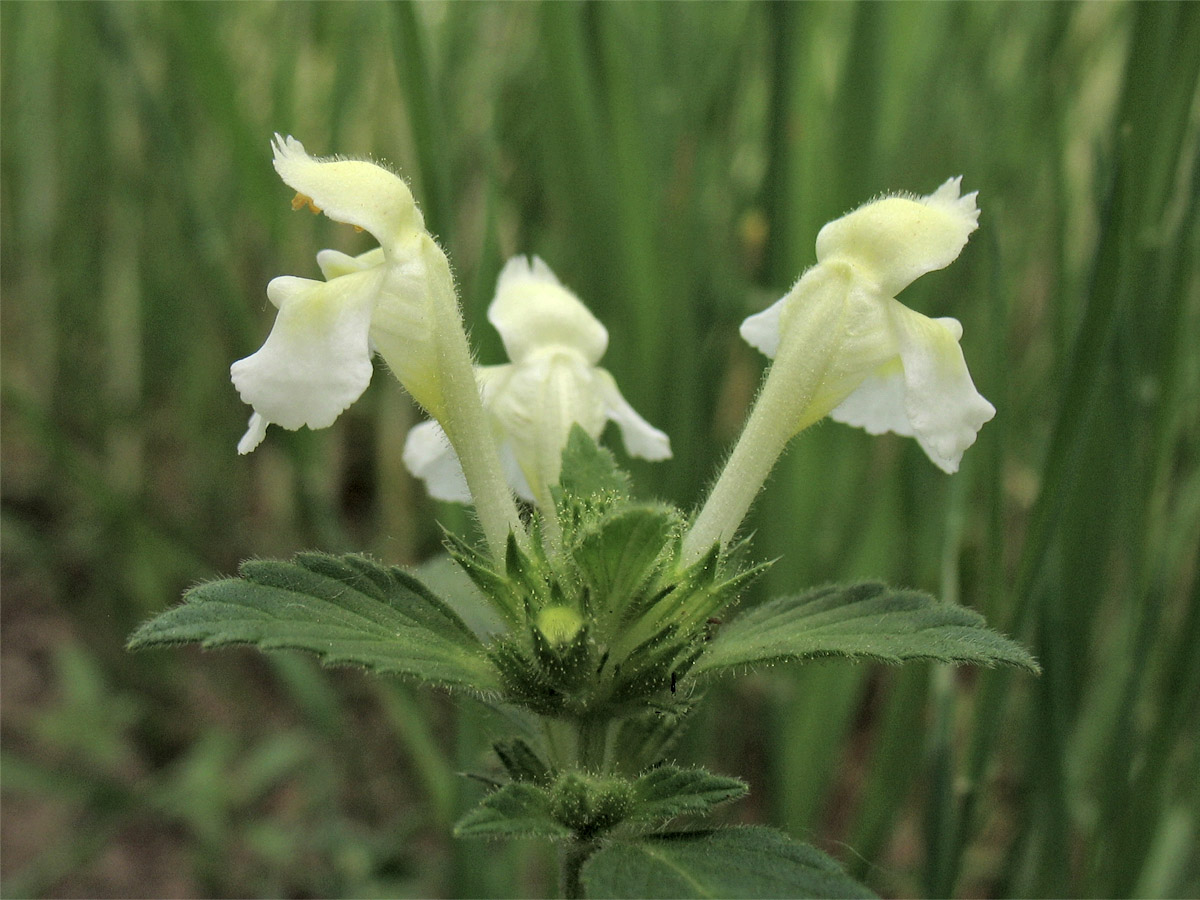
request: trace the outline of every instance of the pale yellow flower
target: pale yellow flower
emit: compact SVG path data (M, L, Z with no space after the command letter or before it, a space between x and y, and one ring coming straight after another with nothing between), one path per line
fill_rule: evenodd
M741 436L684 541L685 558L697 559L715 545L731 541L780 454L798 432L826 416L878 433L889 431L914 437L932 461L949 474L958 470L963 454L996 409L976 391L958 343L963 331L955 319L926 317L903 305L894 297L920 275L948 266L960 253L978 222L975 192L961 196L959 178L953 178L927 197L891 196L870 202L821 228L816 241L816 262L778 303L742 322L741 336L774 360Z
M381 245L354 258L328 249L316 258L326 281L281 275L267 285L267 297L279 310L271 332L261 349L231 366L231 377L243 400L255 408L247 431L238 446L239 453L248 453L260 444L270 423L289 429L327 427L365 391L372 374L371 356L377 351L417 401L436 416L443 410L437 348L437 306L446 306L457 316L454 288L444 255L427 232L408 186L397 175L374 163L357 160L310 157L299 140L277 136L273 145L275 168L286 184L298 191L297 206L306 203L333 219L367 230Z
M538 257L516 256L502 269L488 317L500 334L511 363L475 369L485 407L492 425L510 484L522 497L544 506L549 503L549 487L558 482L563 451L572 426L578 424L596 440L610 420L617 425L628 453L655 461L671 456L668 436L645 421L623 397L612 375L597 364L607 348L608 331ZM411 429L403 457L412 472L424 480L431 495L439 499L466 502L470 500L452 449L436 422L425 422Z
M960 348L961 326L954 318L930 319L893 298L920 275L946 266L956 258L977 226L976 192L960 197L960 178L954 178L926 197L893 196L874 201L822 227L816 242L817 262L778 303L742 323L742 337L771 357L809 352L808 324L817 320L836 324L818 386L802 409L791 410L796 432L826 415L876 434L888 431L915 437L930 459L947 473L957 471L964 451L973 443L981 426L995 415L995 408L976 391Z

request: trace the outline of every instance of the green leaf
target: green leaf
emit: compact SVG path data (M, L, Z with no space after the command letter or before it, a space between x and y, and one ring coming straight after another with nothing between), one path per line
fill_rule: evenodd
M680 739L685 731L689 707L681 706L671 711L652 710L628 717L621 720L614 739L612 755L619 771L625 774L633 775L663 761L670 750Z
M523 613L506 580L495 572L482 554L447 530L445 534L447 555L435 557L416 567L412 572L430 588L441 594L477 635L487 635L503 631L506 623L520 623L524 621Z
M1008 664L1038 673L1040 667L1028 651L1009 639L987 628L983 617L968 608L938 601L918 591L896 590L874 582L847 586L834 585L818 588L801 595L780 598L743 613L713 638L693 669L696 674L715 673L758 665L826 657L839 657L895 663L918 659L987 665Z
M396 567L383 567L364 557L302 553L292 561L252 560L241 565L241 577L204 583L186 592L184 602L140 626L129 639L129 650L199 641L206 648L237 644L252 644L263 650L298 649L316 653L326 665L357 665L378 673L402 675L426 683L487 693L500 691L499 678L477 638L451 609L410 574Z
M459 821L454 830L456 837L510 838L515 837L544 837L553 839L570 837L573 832L554 817L549 792L527 782L515 782L495 790Z
M875 895L845 874L837 862L813 847L794 841L780 831L758 826L656 836L636 841L613 842L599 850L583 866L581 876L588 897L626 898L867 898Z
M612 453L595 442L579 424L572 427L567 444L563 452L560 479L560 492L564 500L586 501L598 498L610 500L627 498L630 490L629 476L619 468Z
M518 782L529 782L541 786L546 786L553 782L554 772L548 764L542 760L526 741L518 738L494 742L493 749L501 763L512 780Z
M742 797L748 792L747 784L737 779L719 776L700 768L684 769L672 766L663 766L641 776L634 785L634 809L629 818L644 820L668 819L687 814L705 814L719 804Z
M657 571L657 565L679 524L678 514L670 507L637 506L624 509L606 516L582 534L572 556L592 594L592 601L597 609L607 611L611 606L625 606Z

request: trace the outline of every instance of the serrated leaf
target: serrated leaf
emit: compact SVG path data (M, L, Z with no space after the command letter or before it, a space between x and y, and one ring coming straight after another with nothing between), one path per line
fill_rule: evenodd
M516 837L544 837L554 839L571 837L571 830L556 820L551 811L551 800L548 792L526 781L506 785L492 792L458 822L453 832L459 837L509 838Z
M452 554L448 553L435 556L412 568L411 573L431 591L444 600L474 633L482 638L505 631L505 623L499 608L484 592Z
M619 468L612 453L595 442L580 425L576 424L571 429L562 456L559 492L565 501L587 501L596 498L623 499L629 496L629 476Z
M583 866L581 876L588 897L607 898L869 898L875 895L845 874L837 862L815 848L795 841L776 829L754 826L648 837L637 841L612 842L595 853Z
M264 650L295 649L313 652L327 665L356 665L378 673L403 675L421 682L487 693L499 691L501 683L478 638L448 606L411 575L396 567L383 567L364 557L300 553L294 561L256 560L243 563L240 578L223 579L199 585L185 593L184 602L140 626L129 639L129 649L197 642L207 648L246 643Z
M489 559L451 532L443 531L449 558L455 562L459 570L472 582L480 597L504 619L512 625L524 621L523 604L515 594L509 582L491 568ZM488 630L501 630L503 624Z
M583 534L572 554L599 609L606 610L614 605L625 606L656 571L656 564L678 524L677 514L670 508L640 506L625 509L607 516Z
M634 807L629 818L641 820L664 820L687 814L706 814L718 805L744 796L748 791L747 785L741 780L715 775L701 768L685 769L672 766L663 766L649 772L637 779L634 786Z
M688 707L682 707L675 712L646 712L626 718L621 721L614 740L613 756L620 771L626 774L633 775L663 760L670 749L677 743L684 733Z
M494 742L493 749L501 763L512 780L518 782L530 782L540 786L546 786L552 782L554 773L550 766L542 760L527 742L519 738Z
M821 587L801 595L780 598L745 612L718 631L693 669L697 675L751 667L756 665L830 657L898 663L909 660L930 660L991 666L999 664L1013 665L1034 672L1041 671L1031 654L1018 644L986 627L983 617L968 608L938 601L922 592L892 589L875 582L847 586L837 585Z

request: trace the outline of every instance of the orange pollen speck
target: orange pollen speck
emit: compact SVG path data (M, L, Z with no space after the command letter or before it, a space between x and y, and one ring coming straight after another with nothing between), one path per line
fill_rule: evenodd
M291 202L292 210L299 210L306 205L311 210L313 214L321 214L321 209L317 207L311 198L301 193L297 193Z
M361 233L365 230L360 226L354 225L354 229L357 233Z

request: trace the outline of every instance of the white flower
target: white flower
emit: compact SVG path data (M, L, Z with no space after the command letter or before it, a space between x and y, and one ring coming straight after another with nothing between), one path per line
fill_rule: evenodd
M618 424L627 452L653 461L670 457L669 437L645 421L622 396L611 374L597 365L607 348L608 332L575 295L565 288L541 259L516 256L502 269L488 317L500 334L511 363L475 369L484 404L500 447L501 459L511 486L524 498L545 506L549 503L548 487L558 482L562 453L572 426L578 422L591 437L598 438L609 420ZM469 502L454 452L436 422L424 422L410 430L403 457L412 473L424 480L431 495L439 499Z
M415 399L435 416L443 409L439 370L439 321L458 312L447 260L427 232L408 186L399 177L374 163L356 160L310 158L299 140L274 136L274 166L284 182L298 191L295 207L306 204L334 219L370 232L381 246L356 257L326 249L316 257L326 281L287 276L273 279L266 294L279 311L271 332L261 350L231 365L231 377L243 400L254 408L247 432L238 445L239 453L249 453L262 441L269 423L289 429L328 427L366 389L372 374L371 354L378 351Z
M817 342L823 343L818 379L801 409L791 410L793 434L825 415L875 434L890 431L915 438L931 460L946 472L953 473L983 424L994 416L995 408L976 391L959 346L962 326L952 318L930 319L906 307L893 298L920 275L946 266L958 256L977 224L976 192L960 197L960 178L953 178L926 197L893 196L873 201L821 228L816 244L817 265L807 270L785 298L742 323L741 334L750 343L774 359L810 353Z

